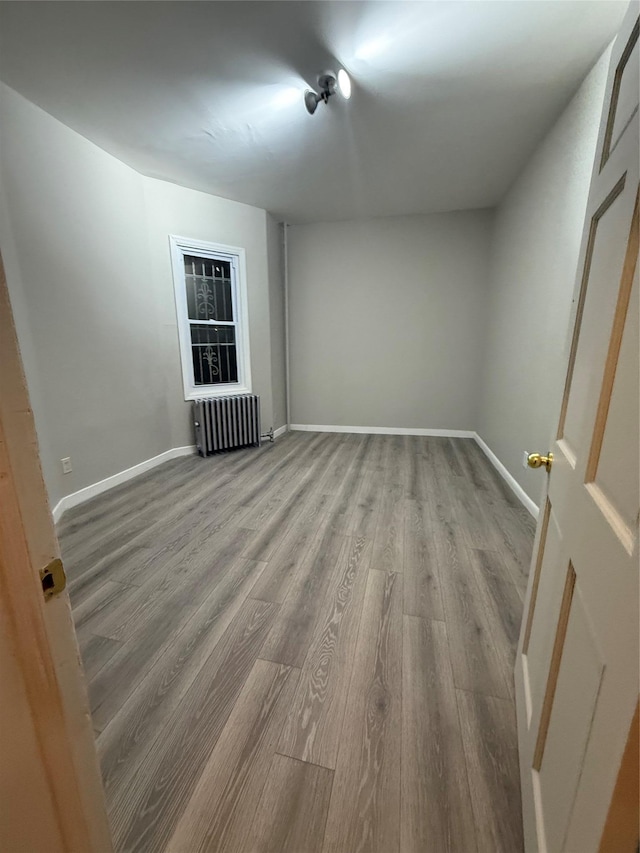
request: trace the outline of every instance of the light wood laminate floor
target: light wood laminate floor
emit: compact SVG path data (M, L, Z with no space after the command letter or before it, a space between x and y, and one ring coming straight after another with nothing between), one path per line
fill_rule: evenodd
M176 459L65 514L59 531L86 676L116 851L280 853L493 853L522 851L520 796L512 671L535 524L471 439L341 434L290 433L272 445L209 458Z

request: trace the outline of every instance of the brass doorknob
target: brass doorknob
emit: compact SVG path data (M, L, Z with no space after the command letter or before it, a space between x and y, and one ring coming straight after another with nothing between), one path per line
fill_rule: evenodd
M548 473L550 471L553 463L553 453L549 452L547 456L544 456L538 453L532 453L528 455L527 460L528 467L535 468L545 467Z

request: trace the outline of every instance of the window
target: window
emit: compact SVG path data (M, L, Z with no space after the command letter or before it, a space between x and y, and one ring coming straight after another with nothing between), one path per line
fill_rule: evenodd
M185 399L251 392L246 293L245 254L242 249L174 237L170 237L173 273Z

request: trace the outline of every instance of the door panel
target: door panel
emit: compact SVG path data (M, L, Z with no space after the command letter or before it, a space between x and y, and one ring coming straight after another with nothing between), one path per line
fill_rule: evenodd
M604 666L579 590L575 590L569 604L568 621L561 652L556 690L545 740L541 742L541 754L539 762L548 850L561 850L577 786L580 770L588 739Z
M561 419L558 437L564 440L570 447L574 456L584 450L584 444L588 436L588 424L585 418L585 409L594 379L592 371L593 365L603 364L615 305L615 295L612 291L610 277L612 268L620 267L625 254L628 231L629 214L625 204L624 190L626 179L626 174L593 217L588 250L584 266L585 271L579 298L580 312L576 323L570 373L564 396L566 415Z
M640 308L638 302L638 268L634 275L622 282L614 323L618 335L613 336L602 385L590 456L585 477L587 484L592 483L600 493L594 500L607 503L613 516L611 522L615 529L621 531L626 549L632 544L634 523L638 520L633 516L640 504L640 445L634 444L630 449L631 456L624 457L617 451L627 435L637 435L639 431L640 390L635 380L635 361L640 350L639 337ZM636 204L632 233L635 237L635 257L638 252L638 209Z
M553 510L549 501L549 519L546 540L546 547L541 548L540 581L535 602L531 599L531 606L535 605L535 609L548 615L554 625L558 622L561 612L563 587L565 580L561 572L555 571L555 567L561 565L562 555L562 537ZM531 631L526 654L529 659L537 661L538 665L532 668L529 673L529 689L531 705L530 717L539 722L546 690L547 676L550 668L554 645L554 632L549 630L544 621L536 618L534 610L531 626Z
M639 27L636 23L615 68L615 71L603 145L600 167L602 169L624 130L637 109L638 102L636 98L637 82L640 76L639 69L639 56L638 43Z
M637 9L631 8L614 49L585 221L565 386L545 507L540 520L516 668L516 691L526 847L530 853L594 853L598 850L638 698L638 520L640 513L639 463L640 457L638 327L638 141Z

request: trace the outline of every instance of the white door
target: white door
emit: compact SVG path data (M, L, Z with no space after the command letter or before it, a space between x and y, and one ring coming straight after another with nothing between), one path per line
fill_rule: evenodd
M541 511L516 665L516 691L526 848L529 853L588 853L599 850L638 697L638 591L639 444L638 165L638 7L634 2L614 46L582 240L565 389L549 477L547 499ZM628 849L635 853L638 840L636 831ZM545 306L536 306L543 324Z
M67 592L45 599L42 588L55 576L50 570L41 583L40 570L51 567L59 552L41 472L37 441L14 328L2 263L0 255L0 756L0 850L15 853L109 853L111 845L88 704Z

